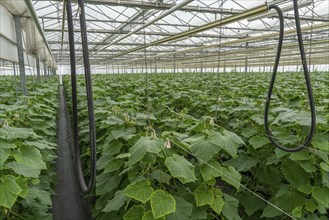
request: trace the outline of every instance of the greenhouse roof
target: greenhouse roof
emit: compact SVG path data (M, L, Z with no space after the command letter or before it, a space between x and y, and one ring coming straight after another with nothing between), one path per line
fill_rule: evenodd
M282 64L288 65L300 62L296 37L294 14L291 0L282 0L269 1L259 0L155 0L87 0L85 6L90 58L92 65L108 66L113 65L138 66L147 58L150 62L155 61L164 67L170 65L175 61L175 65L183 67L192 67L202 62L209 67L226 66L244 66L246 57L248 56L248 66L259 66L265 63L273 63L278 38L279 22L275 11L269 11L260 7L276 3L283 11L285 20L285 37L283 55ZM328 64L329 50L329 2L325 0L300 0L299 5L300 18L307 55L312 55L313 64ZM62 32L63 0L33 0L35 9L57 63L61 65L69 64L69 46L66 22L63 42L63 53L62 49ZM78 5L76 0L73 0L73 12L75 36L75 46L77 57L77 64L82 64L82 51ZM207 24L226 19L231 21L202 30ZM253 8L259 8L257 12L253 12ZM196 33L190 31L197 29ZM180 33L181 37L176 38Z

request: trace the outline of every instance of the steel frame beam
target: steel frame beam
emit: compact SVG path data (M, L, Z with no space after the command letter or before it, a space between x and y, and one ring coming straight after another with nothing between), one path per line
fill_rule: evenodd
M148 47L158 45L164 43L171 42L175 40L179 40L183 38L188 37L197 33L205 31L219 26L226 25L239 20L242 20L251 16L264 13L267 11L267 5L261 5L261 6L254 8L248 10L240 14L231 16L226 18L209 23L205 25L200 26L191 30L182 32L173 36L164 38L147 44L143 46L138 47L128 50L127 51L123 53L117 54L109 58L110 59L121 56L136 51L141 50Z
M122 35L126 34L130 34L132 33L131 31L115 30L95 29L89 29L88 28L87 33L91 33L110 34L118 34ZM175 36L175 33L155 32L136 32L135 35L140 35L145 36L143 35L156 36L165 36L163 37L170 36ZM218 38L218 34L196 34L191 37L213 38ZM47 28L43 31L48 32L59 32L59 34L62 30L60 29L49 29ZM225 35L221 37L230 39L234 38L238 39L243 37L237 36L225 36ZM78 29L74 29L74 32L80 32L80 30ZM107 45L108 44L103 43L103 45ZM63 31L67 32L67 30L65 30Z
M161 47L176 47L174 46L181 47L195 47L195 44L165 44L161 44ZM138 46L145 45L142 43L125 43L121 42L123 43L118 43L114 46ZM89 45L106 45L106 43L102 42L90 42ZM61 44L61 41L49 41L47 42L51 45L57 45ZM69 44L69 42L68 41L64 41L63 44ZM81 45L81 42L76 42L76 44Z
M122 24L139 25L143 25L143 22L131 21L121 21L113 20L93 19L86 19L87 22L91 22L95 23L100 22L98 23L103 23L108 24L106 23L113 24ZM251 28L245 27L247 28L235 27L223 27L220 29L225 30L232 30L241 31L268 32L273 31L268 29L262 28ZM193 28L200 27L197 25L184 24L180 24L174 23L176 24L166 23L159 23L157 22L153 24L157 26L161 26L180 27ZM40 18L43 20L54 20L57 22L61 21L61 19L59 17L43 16ZM30 18L30 16L21 16L23 17ZM80 21L77 19L72 19L75 21ZM45 29L47 29L46 26Z
M243 39L228 41L221 43L221 45L217 44L208 45L196 47L174 52L177 54L183 54L191 52L204 50L212 48L217 48L223 46L234 45L243 43L247 42L260 41L260 40L277 38L278 34L279 33L276 32L272 33L263 35L255 36L248 37ZM313 30L326 29L328 26L328 24L324 23L316 25L312 26L314 27L309 26L305 27L301 27L303 32ZM285 36L291 35L296 33L296 29L288 29L290 30L285 30ZM161 54L154 56L152 56L152 59L162 57L171 56L174 54L170 53L166 53L168 54ZM137 60L129 60L129 62L135 62L139 60L140 59L135 59Z
M87 4L96 5L120 6L124 7L139 8L145 10L149 10L153 9L160 10L167 10L175 6L176 6L176 4L170 3L165 3L161 4L154 2L137 1L125 0L90 0L86 1ZM181 11L190 12L210 13L215 14L221 14L219 13L230 15L234 14L238 14L244 11L245 10L233 9L223 9L211 7L193 6L191 6L187 5L180 9ZM51 0L53 1L62 2L62 0ZM78 1L76 0L71 1L75 3ZM38 0L41 1L50 1L48 0Z
M262 48L263 44L275 44L277 36L276 30L276 26L270 25L263 21L265 28L249 28L249 22L245 23L237 21L238 27L221 27L217 26L215 32L219 31L223 33L214 34L207 32L194 34L185 34L201 27L194 25L190 25L188 21L184 21L174 14L172 15L177 18L177 24L166 23L166 21L158 21L151 25L153 30L148 32L140 31L135 33L138 37L128 39L124 43L115 41L130 34L137 29L144 25L146 19L152 21L151 17L142 19L142 15L146 13L150 15L161 10L167 10L178 5L176 4L160 4L155 1L103 0L86 0L86 5L89 9L93 10L87 21L91 23L89 32L91 37L89 44L94 46L90 47L91 52L113 43L111 49L107 49L101 52L94 58L92 57L93 62L98 63L104 62L108 63L110 58L112 62L128 65L133 65L140 60L144 59L142 54L137 52L145 47L153 47L146 51L149 60L156 59L161 62L165 62L167 58L171 59L176 56L177 60L185 53L191 61L195 55L197 56L203 52L207 55L208 51L216 54L217 47L224 48L242 44L249 43L249 49L256 47ZM314 47L313 41L327 37L327 32L323 26L329 26L328 22L329 18L316 16L309 16L310 12L314 13L314 3L312 8L307 6L312 5L311 0L302 0L304 9L301 9L301 18L307 26L303 28L304 36L313 38L307 43L306 47ZM203 9L210 10L217 16L222 11L221 7L215 8L214 5L200 2L205 7L186 5L178 10L189 12L194 16L191 18L198 18L205 22L211 21L209 12L202 11ZM99 4L119 14L118 16L124 15L124 11L112 6L132 7L136 9L136 14L125 21L102 19L98 20L96 15L93 14L94 11L105 17L109 15L100 9ZM54 23L59 21L58 17L46 15L41 20L54 20L45 27L46 34L52 39L49 43L54 48L61 42L56 41L57 35L61 30L57 29ZM287 21L288 32L284 33L288 36L288 41L292 40L294 26L290 19L294 18L289 14L284 14ZM288 10L290 6L288 0L268 1L267 6L271 4L282 4L282 8ZM227 11L224 9L222 14L238 16L250 10L235 10ZM271 12L264 15L257 15L251 17L253 18L263 18L267 17L274 18L277 16ZM203 39L189 38L179 43L168 43L183 39L187 36L199 37ZM150 36L149 44L143 45L143 38L144 34ZM219 47L217 38L230 39L229 41L224 41ZM229 30L237 35L223 35L224 30ZM167 26L174 26L176 31L163 29ZM53 49L54 53L54 57L58 60L58 49ZM244 50L238 50L238 54L244 54ZM181 50L171 51L176 46ZM190 31L179 31L186 27ZM63 0L52 0L60 3ZM201 42L207 42L207 45L202 45ZM105 24L99 26L99 21ZM223 20L231 17L224 16ZM181 65L177 61L177 68ZM319 25L318 22L326 22ZM256 32L263 34L258 36ZM246 38L246 34L252 35ZM49 0L37 0L40 1L51 1ZM145 10L150 10L150 12L145 12ZM186 35L181 38L181 34ZM78 55L78 60L82 57ZM189 49L183 49L184 46ZM164 37L159 40L160 36Z

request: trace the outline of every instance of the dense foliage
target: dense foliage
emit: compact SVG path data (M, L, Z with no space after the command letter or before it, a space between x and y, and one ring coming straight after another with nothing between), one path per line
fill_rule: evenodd
M28 78L27 84L29 92L28 96L21 96L18 87L18 78L1 76L0 81L0 185L0 219L53 219L49 211L52 205L51 197L54 193L52 189L55 179L55 163L57 143L56 132L56 126L58 103L58 87L57 78L38 84L33 83L33 78Z
M244 186L298 219L327 219L329 204L329 167L328 163L329 143L329 75L325 73L312 73L317 115L317 132L310 148L296 153L286 153L274 148L269 142L264 132L263 121L263 108L270 77L269 73L251 73L187 74L155 74L105 75L93 75L93 81L98 153L94 214L95 219L117 219L132 220L165 219L169 220L198 219L288 219L290 218L246 190ZM310 121L308 105L302 73L279 74L272 101L270 118L272 131L281 143L292 146L302 143L309 129ZM88 144L88 126L84 84L84 78L78 78L79 89L80 145L87 149ZM66 88L69 97L69 78L66 78ZM84 160L88 160L88 151L86 150Z

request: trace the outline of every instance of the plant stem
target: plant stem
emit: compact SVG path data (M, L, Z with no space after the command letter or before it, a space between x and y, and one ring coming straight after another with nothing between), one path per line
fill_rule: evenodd
M18 214L10 210L9 210L12 215L14 215L14 216L19 218L20 219L26 220L25 219L25 218Z

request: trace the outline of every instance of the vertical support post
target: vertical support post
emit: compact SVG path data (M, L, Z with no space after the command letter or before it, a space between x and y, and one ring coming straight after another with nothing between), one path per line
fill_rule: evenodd
M13 62L13 66L14 76L14 83L15 89L16 99L18 95L17 81L16 74L17 76L16 71L16 67L15 62Z
M19 64L20 76L21 90L23 95L27 95L26 79L25 72L24 54L23 47L22 34L21 21L20 16L15 15L14 17L15 23L16 38L17 44L18 58Z
M40 60L39 55L36 55L36 61L37 75L37 81L39 84L41 80L40 79Z
M47 67L46 62L45 60L43 64L44 68L44 77L46 80L47 71Z
M154 64L155 62L155 72L157 75L157 61L156 58Z
M14 61L13 63L13 67L14 77L16 77L16 66Z
M248 71L248 55L246 55L245 60L245 73L249 72ZM246 42L246 50L248 50L248 42ZM248 36L248 35L247 34L247 36Z
M176 74L176 54L174 54L174 74Z
M265 62L265 59L264 57L264 62L263 71L265 74L265 64L266 66ZM265 58L265 53L264 52L264 56Z
M245 71L244 69L245 75L248 71L248 59L246 55L245 60L245 69L244 67Z

